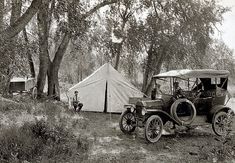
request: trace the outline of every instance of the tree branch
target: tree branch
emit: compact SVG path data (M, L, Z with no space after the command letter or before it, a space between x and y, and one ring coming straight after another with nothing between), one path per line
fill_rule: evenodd
M4 30L0 33L0 43L7 41L15 36L20 32L21 32L31 19L37 12L39 8L42 3L42 0L33 0L33 1L30 6L24 14L11 25Z
M70 41L70 33L68 32L66 32L63 37L62 41L59 46L55 54L55 56L53 60L53 62L55 69L57 69L58 70L60 66L60 64L63 58L65 52Z
M98 4L90 10L84 14L83 13L83 17L84 19L88 17L94 13L95 12L102 7L106 6L107 5L114 4L112 3L116 3L119 1L117 0L104 0L104 1Z

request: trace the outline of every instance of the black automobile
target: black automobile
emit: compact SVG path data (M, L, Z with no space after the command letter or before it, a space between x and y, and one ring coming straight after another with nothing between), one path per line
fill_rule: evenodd
M174 125L191 127L208 124L212 124L212 128L216 135L222 136L226 136L231 130L232 117L235 115L231 108L227 107L226 104L230 98L227 90L229 73L227 70L213 70L209 69L191 70L183 69L185 70L174 70L156 75L152 78L155 82L155 86L152 91L151 98L130 98L129 104L124 106L126 110L122 113L119 124L121 131L127 134L134 132L136 127L144 128L144 132L146 140L152 143L154 143L158 141L162 134L163 128L167 121L171 121Z

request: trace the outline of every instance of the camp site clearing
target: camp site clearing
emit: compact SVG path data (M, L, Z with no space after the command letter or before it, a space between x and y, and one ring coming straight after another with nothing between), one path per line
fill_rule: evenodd
M212 125L196 127L195 129L189 130L183 127L178 127L173 131L166 127L162 137L158 142L153 144L147 143L144 137L143 129L138 128L132 135L126 135L120 131L119 124L120 114L123 110L123 106L128 103L128 98L133 96L141 97L144 95L109 64L107 63L101 67L81 82L69 88L67 94L70 100L73 95L74 91L77 90L81 101L84 105L82 112L76 114L83 117L83 121L74 130L75 134L86 137L90 145L88 154L89 158L88 160L92 162L173 162L213 162L230 159L235 159L234 148L235 150L235 136L233 132L232 135L230 144L223 145L224 141L213 133L211 126ZM232 99L228 105L234 105L235 101ZM224 153L220 153L223 148L229 149ZM235 128L233 125L233 131Z
M211 125L197 127L188 131L186 128L176 126L175 130L170 130L170 124L165 126L163 135L157 143L148 143L145 139L143 129L138 128L131 135L127 135L120 131L119 124L120 114L123 110L123 106L128 102L128 98L134 96L141 97L144 95L109 64L105 64L81 82L73 86L69 86L68 91L63 93L63 102L58 102L49 100L44 102L32 100L28 95L15 95L12 100L5 99L0 102L0 131L9 126L21 126L26 123L31 123L42 120L49 124L58 124L63 128L72 133L74 138L82 141L77 145L85 151L75 150L73 141L71 146L67 146L67 150L76 151L73 157L64 154L64 153L56 155L52 159L59 162L78 162L76 158L85 155L79 162L132 162L176 162L235 162L235 123L233 123L233 131L229 137L224 139L215 135L212 130ZM75 90L78 90L80 99L84 106L81 112L75 112L71 106L69 106ZM37 158L33 158L30 162L43 162L41 159L47 160L49 157L41 156ZM235 106L235 98L229 100L228 106ZM61 161L61 156L65 157L66 161ZM46 151L51 148L46 147Z
M27 122L31 123L37 119L44 119L49 122L52 123L64 122L64 128L68 128L76 137L84 141L87 146L86 156L82 162L152 162L212 162L223 161L232 162L235 158L234 150L235 146L235 136L233 132L230 138L226 142L222 140L213 133L211 126L198 127L187 132L184 128L177 128L174 133L166 130L164 134L157 143L147 143L144 137L143 131L139 129L131 135L126 135L120 131L118 123L119 122L120 114L103 113L84 111L77 113L72 110L70 110L65 106L59 103L52 104L48 103L44 104L39 102L34 104L36 107L31 110L8 110L8 112L1 112L0 119L1 128L8 126L19 126ZM50 110L43 111L42 109L45 105L50 106ZM66 162L74 162L73 157L68 157ZM6 103L12 103L12 101L6 101ZM16 101L13 105L18 105ZM231 101L235 102L235 98ZM233 126L233 130L235 130L235 126ZM18 97L18 98L22 99L22 97Z

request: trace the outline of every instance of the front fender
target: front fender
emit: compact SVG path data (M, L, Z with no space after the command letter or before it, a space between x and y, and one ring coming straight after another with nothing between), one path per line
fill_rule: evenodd
M148 113L150 116L153 115L157 115L161 117L164 123L168 122L166 121L171 121L177 124L179 123L170 115L166 112L161 110L157 110L155 111L151 114L150 115L148 111Z
M223 105L217 105L213 107L210 111L208 115L208 122L210 122L211 124L214 115L219 112L222 111L228 112L228 111L232 109L228 107Z
M132 113L134 111L135 107L135 105L131 104L126 104L128 105L124 105L124 109L127 110L131 111Z

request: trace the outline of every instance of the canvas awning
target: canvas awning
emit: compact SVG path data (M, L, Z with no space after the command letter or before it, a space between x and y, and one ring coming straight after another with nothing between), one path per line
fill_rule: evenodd
M156 78L176 77L181 78L227 78L229 75L229 71L225 70L221 70L205 69L191 70L187 69L183 69L181 70L172 70L167 72L161 73L160 74L153 76Z

